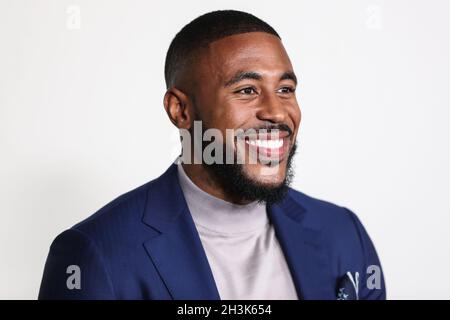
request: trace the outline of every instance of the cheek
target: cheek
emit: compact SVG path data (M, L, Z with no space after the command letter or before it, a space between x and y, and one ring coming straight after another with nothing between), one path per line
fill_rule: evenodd
M225 105L220 107L220 111L219 109L218 112L214 112L214 121L218 128L224 131L227 129L236 129L243 128L246 123L251 119L252 119L252 115L251 110L243 108L238 106L232 105Z
M302 114L299 106L297 105L291 109L290 116L292 120L295 130L295 136L296 136L299 129L300 124L302 119Z
M302 117L300 106L299 107L298 103L296 103L292 105L291 110L291 116L294 120L296 126L298 126L301 120L301 115Z

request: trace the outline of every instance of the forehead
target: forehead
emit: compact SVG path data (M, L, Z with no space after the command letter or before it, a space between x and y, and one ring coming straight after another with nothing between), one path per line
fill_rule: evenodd
M277 76L286 71L292 71L292 65L280 39L273 35L262 32L251 32L242 34L234 35L212 42L209 46L199 67L203 76L210 80L215 79L222 82L233 74L238 71L255 71L260 73L264 76Z

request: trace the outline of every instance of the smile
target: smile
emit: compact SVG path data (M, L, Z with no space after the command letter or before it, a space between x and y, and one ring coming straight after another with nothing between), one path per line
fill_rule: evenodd
M259 139L255 140L247 140L246 142L251 145L263 148L273 149L277 149L282 147L284 143L284 139L269 140L263 139Z
M245 139L245 143L248 147L249 155L253 158L256 156L259 160L263 160L265 162L279 162L283 161L286 157L289 151L290 140L290 135L285 132L277 132L277 134L273 136L265 134L259 135L247 136Z

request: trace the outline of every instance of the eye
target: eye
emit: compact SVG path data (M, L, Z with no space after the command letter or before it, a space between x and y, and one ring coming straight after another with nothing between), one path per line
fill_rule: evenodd
M294 93L296 89L295 87L285 86L286 87L281 87L281 88L277 90L277 92L285 94Z
M257 94L257 92L255 88L251 87L247 87L242 89L241 89L235 92L236 93L247 95Z

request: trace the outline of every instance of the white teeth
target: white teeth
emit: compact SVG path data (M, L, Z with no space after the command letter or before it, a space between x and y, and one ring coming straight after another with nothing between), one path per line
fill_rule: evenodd
M258 140L248 140L247 142L251 145L264 148L275 149L281 148L283 145L284 141L283 139L271 140L262 140L256 139Z

